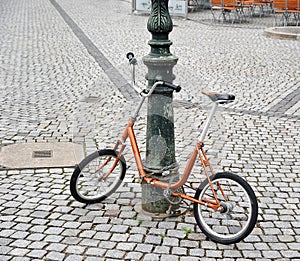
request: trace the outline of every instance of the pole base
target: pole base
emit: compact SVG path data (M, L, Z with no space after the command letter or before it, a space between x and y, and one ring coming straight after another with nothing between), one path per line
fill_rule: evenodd
M142 188L142 201L141 205L143 210L150 213L161 214L165 214L169 215L172 213L176 213L182 200L183 199L173 197L170 195L167 199L164 193L165 192L162 188L153 186L154 185L149 184L144 181L143 180L141 184ZM163 182L169 183L169 182L173 183L179 180L179 176L176 170L175 174L171 174L167 176L157 175L152 174L151 177L156 178ZM173 204L170 203L171 200Z
M187 211L186 209L182 209L178 208L177 210L170 213L165 213L149 212L143 209L142 204L143 203L137 203L134 208L135 212L137 212L137 213L151 218L152 219L163 219L173 217L177 217L183 215Z

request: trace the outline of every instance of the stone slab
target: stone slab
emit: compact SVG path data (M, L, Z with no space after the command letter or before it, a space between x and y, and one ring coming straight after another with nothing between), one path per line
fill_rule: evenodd
M15 144L7 146L2 147L0 151L0 166L6 169L40 168L61 167L72 167L83 159L84 153L82 145L77 144L69 142L56 142L50 143L25 143Z

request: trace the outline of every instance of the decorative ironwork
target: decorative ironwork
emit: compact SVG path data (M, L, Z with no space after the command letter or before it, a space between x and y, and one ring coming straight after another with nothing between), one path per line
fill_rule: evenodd
M167 33L167 34L171 32L173 28L173 24L169 13L168 6L168 0L152 0L152 8L150 16L147 25L148 31L154 34L159 33Z

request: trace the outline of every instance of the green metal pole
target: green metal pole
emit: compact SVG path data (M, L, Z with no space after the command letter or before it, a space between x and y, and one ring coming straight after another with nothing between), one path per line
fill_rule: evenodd
M146 159L144 165L147 170L152 173L152 177L156 177L167 182L172 178L172 175L162 177L163 170L167 170L170 173L175 173L177 166L175 155L174 126L174 118L172 100L173 102L173 95L167 87L158 87L153 95L148 99L147 118ZM149 89L156 81L161 80L171 82L176 78L173 74L173 68L179 59L170 53L170 47L172 44L168 37L173 28L173 24L168 9L168 0L151 0L151 12L147 26L148 30L152 35L152 39L148 42L151 48L151 52L143 58L143 63L147 66L148 70L146 77L148 82ZM153 213L164 213L169 209L170 203L164 197L161 189L142 183L142 206L143 210Z

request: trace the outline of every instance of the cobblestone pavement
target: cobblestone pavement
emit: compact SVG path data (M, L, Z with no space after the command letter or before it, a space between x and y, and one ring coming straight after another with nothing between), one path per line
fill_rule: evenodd
M73 168L22 169L0 169L0 260L234 260L300 260L300 136L300 66L300 41L270 39L264 36L263 18L254 18L249 25L222 25L209 22L211 15L209 11L203 10L189 14L189 19L173 18L174 28L169 38L173 41L172 52L180 58L174 69L176 81L183 86L182 92L174 95L177 159L183 168L205 114L206 102L199 91L203 88L234 93L237 101L218 115L220 124L214 125L206 140L209 154L218 165L217 170L229 170L242 176L252 185L258 198L260 210L258 223L251 235L241 242L234 245L226 246L214 243L206 238L196 225L192 212L188 212L180 217L157 220L136 211L141 199L141 190L130 152L125 155L129 168L123 184L119 190L103 203L86 206L77 202L70 196L69 183ZM151 36L146 28L147 16L131 15L131 2L126 0L9 0L0 0L0 88L1 92L0 133L1 147L16 143L72 141L84 145L87 154L112 144L126 123L128 112L135 104L136 96L126 83L129 78L125 55L130 50L140 59L150 51L147 42ZM136 126L137 137L141 144L141 151L145 152L145 117L141 116ZM139 62L138 78L140 85L144 80L146 68ZM194 187L200 184L199 176L195 173L190 180Z

